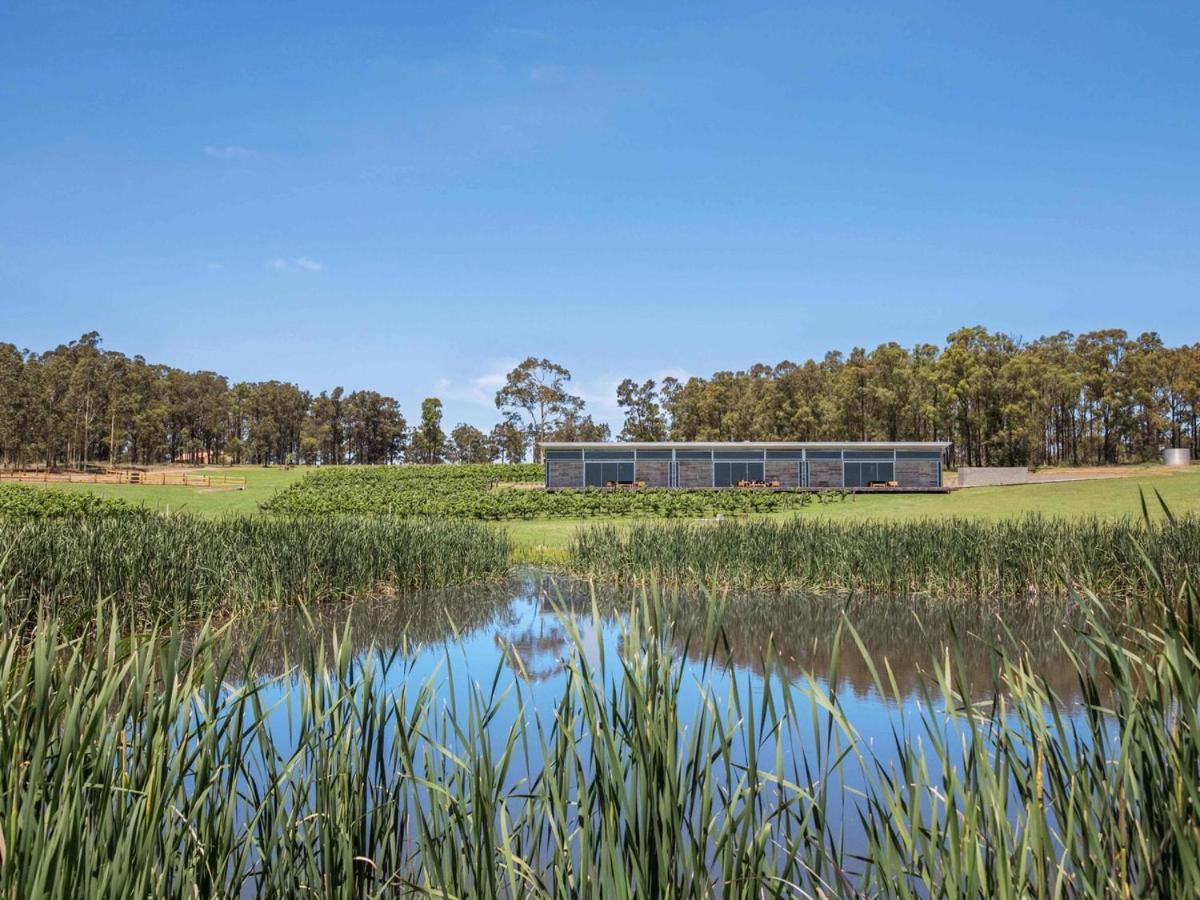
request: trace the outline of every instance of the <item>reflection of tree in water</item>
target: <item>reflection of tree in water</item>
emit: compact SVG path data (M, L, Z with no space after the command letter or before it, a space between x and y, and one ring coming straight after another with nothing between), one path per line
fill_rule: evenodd
M538 614L535 623L519 630L497 630L494 638L496 645L505 652L512 670L520 677L531 682L547 681L562 673L565 668L564 662L571 650L571 639L556 612L567 612L581 622L591 608L592 589L587 583L556 577L530 570L514 581L514 586L520 586L520 595L534 605ZM605 621L610 625L615 624L610 615Z
M957 650L970 683L983 694L993 685L994 646L1026 654L1032 667L1065 702L1077 697L1076 677L1059 640L1060 633L1071 643L1071 618L1065 606L1052 604L996 606L983 600L979 604L801 595L722 597L672 590L664 597L678 650L697 662L715 650L717 662L761 673L768 655L776 673L792 681L836 676L837 688L860 697L876 694L874 678L850 634L843 632L834 673L833 645L844 618L853 625L881 675L887 679L885 660L902 697L916 696L934 668ZM235 650L233 677L244 672L246 657L258 636L254 667L258 675L277 675L325 650L326 659L348 633L353 655L375 650L406 653L490 632L517 676L539 682L560 675L572 642L556 612L573 614L588 640L594 607L602 630L617 630L641 593L527 570L508 580L346 603L282 609L270 616L249 616L230 625L227 638Z
M718 662L762 674L768 657L775 673L795 683L811 677L826 681L835 676L837 689L861 698L878 694L870 668L845 624L852 626L880 676L888 683L889 671L902 698L918 696L923 684L933 689L933 669L951 664L956 687L966 693L987 694L993 686L997 650L1027 659L1031 667L1065 703L1078 699L1077 675L1062 645L1082 649L1077 611L1064 603L1051 602L1000 604L984 599L968 602L818 595L754 595L737 597L671 590L664 596L673 627L672 642L694 662L714 654ZM538 588L548 610L565 607L578 615L591 615L593 587L585 583L543 576ZM627 613L639 592L598 586L593 590L600 613L610 624ZM834 643L839 647L834 669Z
M358 601L283 608L270 615L257 614L233 621L228 627L227 640L234 650L233 676L243 677L248 656L255 644L253 670L259 676L278 675L324 651L326 660L330 658L334 647L349 636L351 653L356 656L375 650L413 653L422 648L444 644L488 628L501 628L515 623L511 605L515 585L506 580L429 591L395 597L378 597Z
M851 625L884 684L888 699L917 697L925 684L936 696L935 669L950 666L955 687L965 695L987 695L994 686L998 649L1013 659L1023 657L1064 703L1078 699L1077 675L1063 647L1063 640L1079 649L1083 645L1073 629L1079 624L1067 606L1042 601L1036 606L992 607L983 600L977 605L883 598L840 598L803 595L727 598L721 621L717 658L724 656L735 666L761 673L768 658L776 673L793 682L811 677L827 681L835 679L838 692L848 691L859 699L879 694L870 666L846 625ZM701 634L704 620L697 604L683 602L677 601L676 623L684 633ZM711 649L701 641L693 641L688 650L690 658L701 659Z
M567 634L560 626L540 617L537 624L509 636L497 630L494 639L496 645L505 653L511 668L517 676L527 681L536 682L549 680L565 671L564 658L570 653Z

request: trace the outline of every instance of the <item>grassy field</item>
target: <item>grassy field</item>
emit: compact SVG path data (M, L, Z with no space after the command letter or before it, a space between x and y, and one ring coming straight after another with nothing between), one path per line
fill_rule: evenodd
M951 517L992 520L1012 518L1035 513L1049 516L1118 518L1141 515L1139 487L1153 499L1153 491L1159 491L1175 513L1200 512L1200 465L1187 469L1142 466L1126 477L1001 487L979 487L947 494L861 495L841 503L815 504L800 511L766 514L763 518L780 519L811 517L839 520L906 520ZM305 475L305 469L244 467L218 470L223 474L243 475L248 479L245 491L222 491L183 487L72 484L50 485L44 489L81 491L147 505L155 509L186 510L200 515L257 514L259 504ZM530 561L563 553L577 527L607 521L627 524L631 519L521 519L495 525L509 530L519 557Z
M101 497L120 499L161 511L186 511L205 516L219 516L229 514L256 515L260 504L304 475L306 470L300 467L289 469L277 467L246 466L188 470L189 474L214 474L245 477L248 481L245 490L172 486L109 484L72 484L62 483L36 486L46 489L90 493Z

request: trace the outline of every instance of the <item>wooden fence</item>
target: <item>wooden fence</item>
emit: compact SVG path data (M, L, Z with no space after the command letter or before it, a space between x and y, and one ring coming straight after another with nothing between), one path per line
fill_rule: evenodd
M102 472L57 472L46 470L0 470L0 481L12 481L40 483L136 484L143 485L201 487L239 489L245 489L246 477L197 473L160 471L121 470Z

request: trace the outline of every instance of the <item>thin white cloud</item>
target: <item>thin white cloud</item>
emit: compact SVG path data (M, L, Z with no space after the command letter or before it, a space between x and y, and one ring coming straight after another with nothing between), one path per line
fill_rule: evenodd
M436 384L436 389L442 398L458 402L493 409L496 392L504 385L508 373L518 364L519 360L499 360L493 363L490 370L480 375L461 381L446 377L439 378Z
M552 33L535 28L517 27L500 27L493 32L494 37L507 41L525 44L553 44L558 40Z
M268 259L266 264L269 268L279 271L299 271L313 273L323 271L325 265L308 257L294 257L290 258L280 257Z
M472 379L472 383L480 388L485 389L497 390L505 384L507 377L512 368L487 374Z
M563 83L568 75L565 67L557 64L538 63L528 67L527 76L531 82L550 85Z
M222 146L208 145L203 148L205 155L218 160L229 161L248 158L253 156L254 152L246 148L239 145L226 145Z
M210 261L205 264L206 269L213 271L224 271L226 268L225 264L217 261Z

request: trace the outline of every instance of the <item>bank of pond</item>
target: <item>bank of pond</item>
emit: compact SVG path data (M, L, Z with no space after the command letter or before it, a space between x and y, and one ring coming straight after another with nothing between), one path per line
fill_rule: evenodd
M25 604L69 621L91 619L98 602L118 610L127 627L301 602L320 602L498 578L508 572L515 548L504 528L461 518L329 515L205 518L118 509L116 515L86 507L82 513L0 517L0 583ZM1161 577L1172 591L1200 571L1200 517L1146 518L1138 521L1031 517L998 522L946 519L895 522L842 522L802 517L780 520L742 519L579 526L559 567L574 575L621 583L645 582L756 590L815 590L1031 602L1087 589L1114 602L1135 599L1156 590Z

